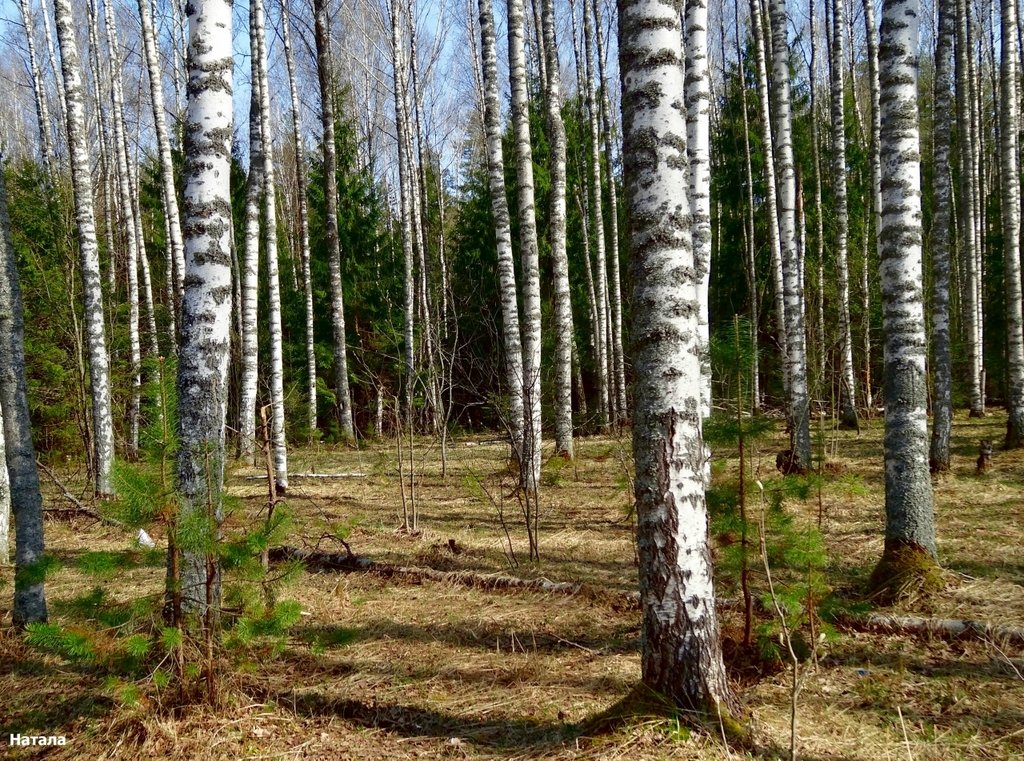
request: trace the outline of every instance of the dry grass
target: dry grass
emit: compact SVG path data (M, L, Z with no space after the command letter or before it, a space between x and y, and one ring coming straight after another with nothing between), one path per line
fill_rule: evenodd
M55 758L470 758L721 759L741 757L708 733L690 733L665 720L640 721L598 737L583 737L582 724L626 695L639 676L639 613L589 599L527 592L503 593L428 582L419 585L362 574L305 574L281 595L299 600L304 613L283 654L232 671L228 704L216 713L200 707L173 718L149 703L127 708L113 699L102 674L26 648L10 629L0 638L0 739L12 731L68 735L70 743ZM447 476L442 478L437 450L424 441L416 454L421 535L400 533L401 501L393 448L372 445L358 451L323 448L292 453L293 471L364 472L366 478L294 481L287 501L297 520L293 544L340 550L325 534L341 525L350 525L349 542L358 553L393 563L579 581L623 592L636 586L627 475L629 439L582 439L574 464L553 460L545 465L541 526L541 565L512 568L497 511L477 481L502 503L517 556L527 557L517 502L504 491L505 448L481 439L462 439L452 445ZM847 632L825 648L800 700L800 757L826 759L940 759L1024 759L1024 664L1020 653L993 643L935 641ZM998 453L987 476L973 475L978 439L999 440L1004 419L994 415L983 420L956 420L954 472L936 480L936 508L946 588L938 595L903 608L904 612L1024 625L1024 506L1024 452ZM833 584L853 590L866 579L881 553L883 518L880 421L873 421L860 434L839 432L821 500ZM162 567L134 562L113 577L96 579L78 567L83 551L127 551L131 538L102 524L50 520L47 547L63 561L47 587L54 620L73 621L70 602L98 584L121 602L160 591ZM789 676L784 672L744 682L740 689L756 735L765 746L788 747ZM230 474L231 489L254 512L265 498L255 469L239 468ZM774 455L783 441L762 441L755 455L761 477L774 476ZM817 522L818 497L786 503L801 522ZM722 479L737 467L727 451ZM9 596L11 570L2 569L3 588ZM727 611L726 627L737 626L737 612Z

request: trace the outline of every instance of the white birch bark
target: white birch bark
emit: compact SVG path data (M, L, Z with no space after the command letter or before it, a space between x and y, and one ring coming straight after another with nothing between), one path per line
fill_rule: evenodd
M251 0L253 24L250 30L258 82L260 131L263 145L262 159L263 203L265 231L265 247L268 293L268 327L270 342L270 388L272 420L271 432L274 466L278 492L283 493L287 490L288 478L283 379L283 342L281 322L281 298L277 238L276 195L272 132L270 116L271 104L269 85L265 23L266 14L262 0Z
M952 370L950 328L950 236L952 189L949 167L954 120L952 90L953 86L952 55L954 38L955 0L941 0L938 10L938 29L935 54L935 121L933 164L935 168L933 182L934 212L931 235L933 286L932 313L932 344L933 354L932 371L934 386L932 407L933 425L929 460L930 470L934 473L948 470L950 466L950 439L952 423Z
M42 71L38 61L35 44L34 17L31 11L30 0L19 0L21 15L25 29L30 71L33 82L33 89L42 156L49 175L54 178L56 172L55 153L51 129L51 121Z
M880 272L883 296L885 433L884 440L886 511L885 549L880 571L888 564L904 565L906 553L936 558L931 478L927 466L928 439L927 418L926 340L923 295L920 149L917 98L919 23L920 0L884 0L880 40L882 211Z
M709 294L712 236L710 211L711 207L710 118L711 97L708 58L708 9L706 0L685 0L685 72L687 120L687 150L690 170L689 199L692 218L691 229L694 261L697 268L697 295L702 377L701 395L702 414L706 419L711 413L711 369L709 353L710 332L709 321Z
M510 220L504 175L504 167L495 35L492 5L490 0L479 0L479 14L481 38L483 105L489 187L497 247L497 269L501 308L507 390L509 401L508 416L513 460L521 468L524 429L523 374L522 364L523 360Z
M174 302L168 306L175 314L179 309L183 286L184 255L180 217L169 135L165 117L165 102L158 47L155 36L150 0L138 0L145 59L149 78L154 128L157 145L164 206L169 236L167 241L174 270L168 271L168 277L173 284Z
M96 233L89 154L89 138L86 127L85 100L77 42L75 22L69 0L55 0L55 11L57 34L61 50L61 67L67 106L67 129L80 254L80 266L83 290L85 326L92 396L94 462L96 472L95 493L103 499L113 495L112 469L114 458L114 439L110 400L110 379L104 320L103 298Z
M636 465L637 537L643 622L642 678L645 685L685 709L730 714L736 710L723 665L715 601L704 480L695 267L689 243L685 142L686 120L678 99L683 91L680 4L649 0L625 0L619 4L625 187L634 276L632 345L635 376L633 445Z
M307 199L308 191L308 180L301 131L301 115L291 43L288 0L281 0L282 33L291 104L292 128L296 154L296 167L300 256L306 323L307 398L307 416L311 442L317 438L317 374L315 344L313 290L312 286L311 257Z
M878 31L874 9L874 0L863 0L864 19L866 34L867 66L871 105L871 134L870 159L874 248L877 255L879 249L878 242L878 232L880 225L881 203L880 138L880 95L878 73ZM862 294L864 365L865 370L864 383L865 404L869 410L874 406L871 372L871 354L869 270L869 258L866 251L862 269Z
M754 178L751 159L750 128L748 113L747 86L745 67L739 66L745 166L747 213L745 219L746 276L750 302L749 307L753 336L753 345L757 349L760 320L760 307L756 267ZM753 351L752 355L751 380L752 411L756 414L760 412L761 406L759 351ZM734 0L734 26L737 60L742 61L743 51L740 34L739 11L739 0Z
M1017 78L1018 57L1017 42L1017 0L1001 0L1001 13L999 134L1000 144L1000 200L1003 247L1007 337L1007 431L1004 445L1007 450L1024 446L1024 311L1022 305L1020 250L1020 211L1019 138Z
M774 290L774 302L777 326L777 333L783 367L784 390L788 399L789 387L785 295L777 195L776 171L771 124L771 110L766 57L766 39L763 31L761 0L750 0L751 16L751 30L754 44L755 66L760 108L760 121L766 190L765 195L766 216Z
M16 536L14 590L12 621L18 627L37 621L46 621L47 615L43 578L38 574L18 573L17 569L28 570L44 556L44 542L42 500L33 444L25 372L23 309L3 175L0 171L0 405L2 409L5 458L3 469L9 476L9 497L15 521ZM6 554L9 540L5 536L3 547Z
M840 419L843 425L854 428L858 426L856 407L856 389L853 362L849 291L848 239L849 223L847 192L845 101L844 22L845 0L832 0L831 65L832 166L835 202L834 214L836 234L835 245L835 255L838 278L840 349Z
M785 0L770 0L769 4L774 53L773 82L775 125L775 155L778 173L778 213L784 282L786 353L786 375L789 381L787 402L794 465L802 471L810 468L811 460L807 382L806 341L802 303L802 288L796 226L797 203L796 174L793 152L789 62L788 23Z
M230 169L232 128L232 6L228 0L193 0L188 4L189 34L189 91L186 115L183 226L185 249L185 286L180 325L181 343L178 374L179 449L178 458L178 486L181 497L179 525L201 525L214 534L205 539L217 541L221 519L232 302ZM220 572L217 554L189 551L182 553L181 590L183 611L193 615L216 615L220 599Z
M555 448L557 453L571 460L573 454L572 381L572 345L573 325L568 260L566 248L566 223L567 205L566 162L567 140L561 113L561 98L562 86L555 25L554 0L540 0L547 77L546 100L548 133L550 144L549 168L551 185L550 209L548 222L552 261L555 347L554 367L555 403ZM619 342L621 348L621 311L619 311Z
M62 63L58 65L53 35L51 30L49 9L46 4L41 4L44 35L44 39L51 69L57 82L56 90L60 121L64 128L65 134L68 115L68 105L66 85L62 86L63 77ZM54 6L54 17L56 22L57 10ZM61 45L61 57L63 60L63 45ZM62 129L56 132L61 135ZM70 144L67 150L71 151ZM58 45L59 41L59 29L58 31ZM81 63L78 68L81 70Z
M527 498L535 500L539 489L542 432L541 427L540 373L541 365L541 328L539 260L535 207L534 185L524 42L524 21L523 0L507 0L510 83L512 98L512 124L516 157L519 233L520 238L523 306L522 324L523 350L524 447L521 475ZM531 546L531 556L537 547Z

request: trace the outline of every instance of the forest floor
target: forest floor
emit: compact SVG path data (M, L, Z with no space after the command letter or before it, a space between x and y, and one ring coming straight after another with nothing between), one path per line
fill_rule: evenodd
M425 439L416 443L416 492L420 533L402 532L402 497L393 442L349 450L326 447L295 450L290 457L291 472L364 474L336 479L293 478L286 502L295 522L288 544L342 553L341 544L325 535L341 530L356 554L396 565L585 583L592 594L489 589L411 577L363 573L303 572L277 593L301 603L302 614L283 647L225 656L224 705L169 714L151 696L125 702L104 669L30 648L10 627L11 568L0 569L0 756L60 758L284 758L349 759L462 758L726 759L747 757L748 751L728 750L714 731L689 731L684 723L650 716L598 733L586 722L626 696L639 679L640 613L627 597L636 587L627 436L581 438L574 463L550 459L543 468L539 563L530 564L518 504L510 495L505 446L491 437L458 437L450 446L446 477L441 474L439 449ZM1024 649L988 639L957 640L865 632L839 627L800 668L805 680L797 705L797 747L803 759L1024 759ZM891 612L1024 626L1024 452L996 452L988 474L974 474L979 439L1001 441L1005 417L997 412L984 419L954 421L954 471L935 480L935 500L944 589ZM797 528L822 525L828 585L851 607L882 551L884 523L880 418L855 431L826 434L830 466L824 476L789 489L782 509ZM131 534L89 519L53 513L47 519L47 548L61 563L46 582L52 620L71 628L89 625L89 595L101 587L107 605L161 594L163 557L133 548ZM759 744L758 759L788 755L792 672L784 663L752 664L733 643L742 636L742 609L723 605L723 629L734 684ZM252 519L267 499L257 468L232 468L228 488L244 505L232 520ZM782 487L773 464L785 438L780 428L753 446L755 474L768 492ZM66 735L64 748L7 750L8 733ZM715 483L737 479L736 447L716 448ZM720 598L738 599L736 572L723 560L716 574ZM69 508L52 484L46 483L46 508ZM501 506L519 565L513 568L497 505ZM736 539L723 533L714 537L718 559ZM801 573L779 569L777 584L796 583ZM748 508L756 517L761 499L755 488ZM760 610L757 625L770 628L770 615ZM754 542L751 567L763 568ZM754 584L759 595L765 588L762 571Z

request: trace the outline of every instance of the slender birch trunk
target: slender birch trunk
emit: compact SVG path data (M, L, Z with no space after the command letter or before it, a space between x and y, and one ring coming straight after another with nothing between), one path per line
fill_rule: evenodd
M934 211L932 232L932 272L933 276L932 333L934 391L932 404L933 424L929 462L932 473L950 470L950 439L952 423L952 370L950 328L950 245L951 201L950 148L954 119L952 97L953 76L951 61L954 40L955 0L941 0L938 10L938 30L935 54L935 120L933 164L935 168L933 182Z
M33 444L25 372L24 337L24 316L3 173L0 171L0 404L3 420L4 455L3 470L9 474L9 495L16 531L14 590L12 621L18 627L48 619L42 574L30 572L44 556L44 541L42 500ZM1 554L8 553L8 538L5 534Z
M878 31L874 9L874 0L863 0L864 20L866 32L867 66L871 105L871 134L870 163L872 195L872 213L875 250L877 256L879 250L878 235L881 212L880 122L880 96L878 72ZM870 325L869 255L866 251L862 268L862 293L864 364L864 388L865 402L869 412L874 405L871 374L871 351L872 347Z
M797 180L793 155L789 65L788 22L785 0L769 0L774 55L773 110L775 114L775 146L778 175L778 212L784 283L786 344L786 375L789 379L787 402L794 465L801 471L809 469L811 465L805 336L799 252L797 245Z
M44 39L51 69L57 82L56 89L60 121L66 128L68 117L68 104L66 86L62 86L62 64L58 64L50 22L50 15L46 3L41 4L44 35ZM61 45L61 56L63 60L63 45ZM57 10L55 6L54 11L55 22ZM57 130L59 137L62 130ZM71 148L69 144L68 149L70 154ZM58 29L58 45L59 43L59 33Z
M712 396L710 355L709 296L712 234L710 210L711 169L710 156L710 74L708 62L708 8L705 0L685 0L685 72L687 120L687 148L690 178L688 198L692 217L691 228L694 261L697 269L697 296L702 377L701 396L701 414L706 418L711 415Z
M311 265L311 253L308 214L308 180L301 131L301 115L290 36L290 17L288 9L288 0L281 0L281 17L283 41L291 104L292 128L296 154L297 204L301 266L306 323L307 410L310 441L317 440L317 374L315 345L314 310Z
M251 84L249 114L249 165L244 212L244 257L242 262L241 283L242 302L239 306L241 313L241 376L239 396L238 454L252 465L257 459L257 432L256 425L259 365L258 316L260 217L260 198L264 187L263 174L265 167L263 157L264 145L262 133L262 122L259 117L260 102L259 91L258 54L250 57ZM250 27L255 25L254 6L250 5Z
M509 401L508 415L513 460L521 469L525 420L524 416L522 352L510 218L505 183L495 36L493 12L490 0L479 0L479 13L481 40L484 125L492 214L494 218L497 247L497 269L502 315L505 362Z
M608 289L611 311L611 344L615 382L615 417L618 425L624 425L628 417L628 405L625 367L626 363L623 344L623 315L621 291L619 231L617 190L613 166L614 150L614 133L612 128L611 109L608 96L609 83L605 73L605 49L599 0L591 0L594 17L598 80L601 96L599 105L606 163L609 206L608 245L608 257L610 281Z
M1024 311L1022 305L1021 269L1020 260L1020 212L1019 137L1017 83L1018 52L1017 47L1017 18L1018 8L1016 0L1001 0L1000 86L999 131L1000 147L1001 221L1003 245L1007 335L1007 404L1008 420L1004 448L1009 449L1024 447Z
M591 195L590 212L594 233L596 302L598 325L597 362L601 429L607 430L614 401L610 366L614 365L613 349L609 340L610 332L607 285L608 281L602 191L598 110L594 77L593 30L587 0L584 0L582 12L585 71L585 100L590 132L590 145L589 178Z
M110 379L104 320L103 298L96 233L85 109L85 100L76 37L76 26L69 0L55 0L57 34L61 50L61 64L67 107L67 127L80 254L80 267L83 287L85 328L92 391L93 437L96 482L95 491L98 497L107 498L113 495L112 469L114 458L114 439L110 400Z
M566 246L566 161L567 139L561 112L561 98L562 86L555 25L554 0L540 0L544 47L547 57L547 71L546 103L548 132L551 153L549 163L551 187L549 230L553 273L555 353L554 361L555 387L555 448L557 453L568 459L573 458L572 377L572 346L573 324L568 261ZM620 311L619 340L621 349L621 313Z
M25 28L30 71L32 77L34 95L42 155L48 174L51 178L55 177L57 168L53 140L51 130L51 120L43 76L37 57L35 45L34 19L31 9L30 0L19 0L21 15Z
M845 427L858 428L856 407L856 387L853 362L852 335L849 300L849 280L848 247L849 222L847 194L845 99L844 26L845 0L832 0L831 62L832 165L835 203L834 213L836 232L835 247L839 297L840 363L840 421Z
M634 272L633 360L635 373L633 446L636 465L637 537L643 622L642 679L646 686L684 708L718 716L738 711L724 669L716 611L703 472L704 446L701 433L701 372L699 358L695 266L689 244L685 140L686 120L678 99L684 88L679 4L640 0L620 2L620 68L622 83L625 185Z
M769 95L765 37L763 31L761 0L750 0L751 16L751 30L753 38L760 111L760 123L764 157L766 221L768 232L774 288L774 302L776 315L778 339L783 368L783 382L786 398L789 399L788 352L788 338L786 318L785 293L777 195L776 171L771 124L771 103Z
M324 188L326 205L325 234L330 271L334 374L337 413L342 440L353 442L355 435L348 375L347 354L347 343L338 223L337 170L337 158L335 146L335 125L334 90L331 63L330 40L326 0L314 0L317 66L321 100L321 121L323 129Z
M920 0L883 0L880 42L882 210L880 271L883 295L885 432L884 437L886 524L884 552L870 583L885 596L895 596L915 585L928 584L936 559L932 488L928 465L926 339L923 291L920 167L920 146L917 99Z
M184 252L177 194L174 177L174 170L168 130L166 123L162 71L159 60L159 50L155 36L150 0L138 0L146 65L148 71L155 133L159 158L164 208L167 220L168 242L173 269L168 271L168 280L173 283L174 301L167 306L175 315L179 310L183 287Z
M231 220L230 174L232 123L232 5L226 0L192 0L188 6L190 37L188 54L189 88L185 135L184 206L185 286L180 325L181 343L177 382L179 422L178 487L181 498L179 526L202 526L210 533L205 542L218 542L223 511L222 502L231 317ZM220 606L220 566L217 552L189 550L182 554L180 590L185 613L202 617L209 637Z
M510 83L512 95L512 123L516 156L519 232L520 238L523 305L523 343L524 453L521 477L527 500L533 500L533 517L536 518L536 501L539 488L541 447L541 401L540 397L541 329L539 258L536 222L533 172L525 62L523 0L507 0ZM537 536L531 531L531 558L537 555Z

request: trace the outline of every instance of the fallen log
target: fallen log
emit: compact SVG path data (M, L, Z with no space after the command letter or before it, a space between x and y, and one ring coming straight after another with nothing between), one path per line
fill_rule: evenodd
M957 619L938 619L877 613L843 616L836 623L855 630L893 634L908 634L945 639L956 639L961 638L991 641L1019 646L1024 646L1024 628L1002 625L994 625L981 621Z
M557 582L542 577L531 579L494 574L485 574L468 571L441 571L431 568L412 566L400 566L374 561L368 558L349 553L332 553L308 550L287 546L281 546L270 549L270 562L302 562L309 570L331 572L367 572L386 578L401 578L412 581L426 580L483 589L530 591L560 594L568 596L581 595L590 599L603 600L629 608L639 608L639 594L635 592L615 592L578 582Z
M356 478L366 478L370 474L362 472L339 472L335 473L289 473L289 479L333 479ZM244 480L252 481L263 480L267 479L266 473L259 475L246 476Z

